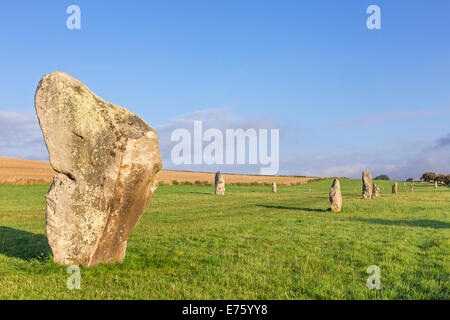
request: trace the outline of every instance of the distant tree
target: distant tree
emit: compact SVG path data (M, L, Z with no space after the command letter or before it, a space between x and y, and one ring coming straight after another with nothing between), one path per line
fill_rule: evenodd
M443 184L446 180L446 175L442 174L438 174L435 179L435 181L442 182Z
M446 175L445 183L450 186L450 174L448 175Z
M384 175L380 175L374 178L374 180L390 180L388 176L383 174Z
M409 178L405 181L409 182L413 182L414 180L414 178Z
M437 173L431 172L427 172L422 175L421 179L422 179L424 180L422 181L431 182L435 181L437 175L435 174Z

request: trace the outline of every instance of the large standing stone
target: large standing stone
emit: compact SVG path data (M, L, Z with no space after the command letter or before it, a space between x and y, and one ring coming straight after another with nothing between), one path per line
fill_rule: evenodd
M274 181L272 184L272 192L275 193L277 192L277 185Z
M392 187L392 192L393 194L397 194L398 192L398 184L396 181L395 183Z
M150 126L132 112L103 100L94 94L82 83L63 72L54 72L44 77L39 83L35 97L35 105L40 124L49 153L51 165L57 173L47 194L46 231L55 262L66 265L79 264L87 266L118 262L124 259L128 237L143 213L158 185L157 175L162 166L157 134Z
M435 185L434 186L437 191L438 188L438 181L435 181Z
M330 190L329 197L330 204L332 212L340 212L342 208L342 195L339 180L335 179Z
M215 194L218 195L224 195L225 191L225 181L223 176L221 172L219 171L218 171L215 176Z
M381 192L380 191L379 187L375 184L373 184L373 197L379 197Z
M363 172L362 175L363 190L362 194L364 199L371 199L372 197L373 192L372 189L372 178L370 173L368 172Z

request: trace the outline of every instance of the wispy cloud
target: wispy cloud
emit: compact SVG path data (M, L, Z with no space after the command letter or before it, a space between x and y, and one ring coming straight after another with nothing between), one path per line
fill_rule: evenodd
M352 178L360 178L361 172L365 170L371 171L373 175L387 174L393 179L404 179L408 177L419 178L422 173L428 171L433 171L450 174L450 133L432 140L415 141L413 149L408 141L404 141L393 150L392 146L375 150L362 149L357 146L351 150L342 150L337 153L326 152L310 153L306 150L300 149L292 137L286 137L283 150L283 138L281 139L280 162L280 169L279 174L292 175L331 176L346 176ZM194 165L175 166L171 164L170 155L174 143L169 139L174 129L184 128L192 133L194 120L201 120L205 129L214 128L221 130L228 128L280 128L279 124L270 116L255 118L241 116L227 108L213 108L193 112L176 118L167 124L155 128L159 136L160 148L165 169L212 171L220 170L232 173L259 173L260 165L224 165L220 166ZM13 157L40 160L48 160L48 155L35 113L24 113L0 111L0 157ZM292 128L281 127L281 137L283 132ZM289 151L290 156L282 156Z
M329 125L327 128L341 128L371 124L394 119L401 119L413 117L419 117L445 115L450 115L450 109L442 109L440 110L423 110L413 111L395 112L375 114L364 117L358 119L352 120L345 122L340 122Z
M450 132L447 136L437 139L436 142L435 148L440 149L438 148L443 148L450 147Z
M0 111L0 156L24 158L40 160L46 160L48 157L42 133L39 127L38 121L36 117L33 113L23 113Z
M295 156L280 162L280 167L284 174L326 177L339 177L360 178L362 171L370 171L374 175L387 174L393 177L397 175L396 171L404 164L397 159L388 159L378 152L358 152L335 154L321 153Z
M243 128L244 130L252 128L258 129L261 128L268 129L277 128L274 119L268 116L258 118L250 117L243 117L234 113L228 108L211 108L196 111L188 114L177 117L167 124L155 127L159 137L160 149L165 169L187 170L200 171L209 171L211 172L219 170L232 173L259 173L260 169L260 165L208 165L204 164L200 165L174 165L171 160L171 150L176 143L171 141L171 135L174 130L182 128L190 132L192 137L194 137L193 128L194 121L202 121L204 131L210 128L216 128L223 132L227 129Z
M42 135L35 115L29 114L24 114L13 112L8 112L0 111L0 147L21 146L28 146L41 143L42 141Z

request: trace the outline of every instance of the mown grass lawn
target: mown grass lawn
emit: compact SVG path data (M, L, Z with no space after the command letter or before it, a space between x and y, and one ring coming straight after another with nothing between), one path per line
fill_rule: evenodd
M400 182L398 195L391 195L391 182L378 181L382 194L379 199L361 200L361 181L341 179L344 201L343 212L338 214L328 211L328 194L332 180L322 180L299 186L278 187L278 194L272 194L270 186L227 186L226 196L214 196L212 186L161 186L154 195L152 202L129 239L125 263L81 269L81 290L70 290L66 288L67 268L53 263L45 235L45 194L49 186L14 186L0 185L0 299L449 299L450 249L450 188L441 187L436 191L431 184L416 183L415 193L406 192ZM366 286L369 265L378 265L381 271L381 291L369 290Z

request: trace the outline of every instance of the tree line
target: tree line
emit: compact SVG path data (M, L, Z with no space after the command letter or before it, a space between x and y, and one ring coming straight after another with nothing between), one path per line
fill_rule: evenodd
M447 175L443 174L437 174L433 172L427 172L422 175L421 180L427 182L433 182L437 181L439 183L444 183L448 185L450 185L450 174Z

